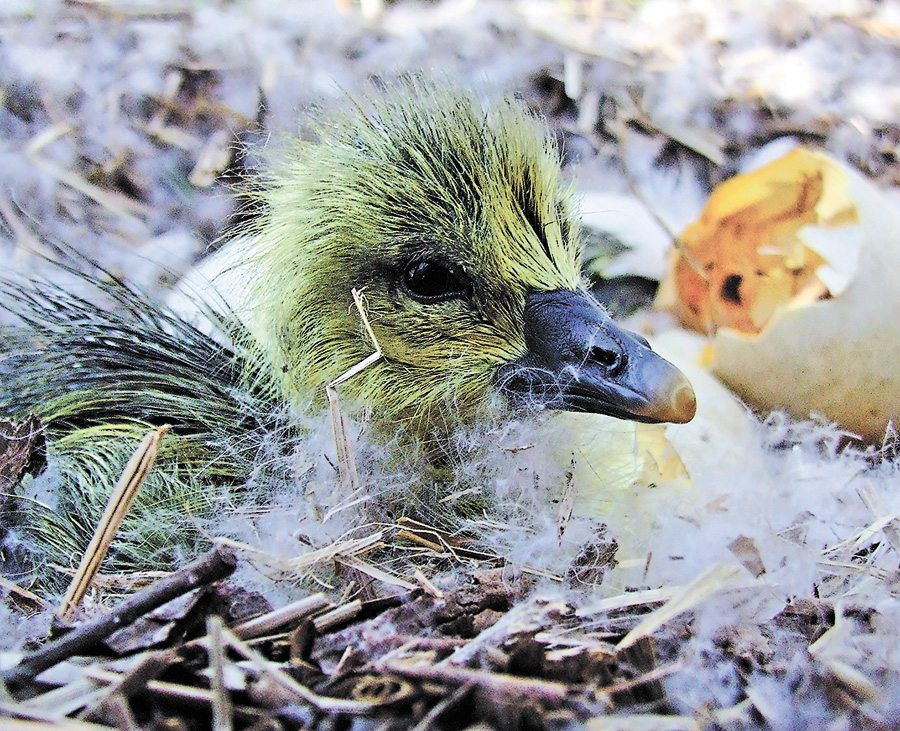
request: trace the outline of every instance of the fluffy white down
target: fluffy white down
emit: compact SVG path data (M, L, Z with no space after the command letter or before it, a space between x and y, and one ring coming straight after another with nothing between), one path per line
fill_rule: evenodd
M734 633L762 653L770 641L758 633L792 600L825 599L842 608L864 603L876 611L875 636L846 631L835 633L817 655L797 654L787 671L801 678L813 664L843 663L884 678L885 689L900 675L900 655L894 651L900 602L895 597L897 561L882 530L900 511L896 467L876 453L841 449L842 432L824 422L797 423L776 414L761 421L694 362L703 339L677 330L655 338L654 347L682 367L693 381L698 394L698 415L692 424L662 428L688 473L670 481L658 480L629 450L638 432L633 424L585 414L550 414L490 421L457 434L456 485L445 487L450 493L477 490L485 499L485 514L463 521L485 544L515 564L563 577L586 545L600 538L617 538L620 564L598 586L570 585L566 594L589 618L595 602L633 588L667 588L675 593L718 565L735 567L706 599L692 608L694 641L685 646L682 659L697 683L686 687L683 673L672 678L670 690L688 712L708 702L731 703L736 689L729 660L716 660L716 643L724 631ZM205 525L208 532L244 541L268 555L237 578L282 603L297 590L272 578L303 569L305 557L349 538L390 529L383 507L397 500L420 501L422 464L397 458L395 445L373 444L361 423L352 425L364 488L351 494L339 486L334 469L334 447L328 419L323 415L304 419L306 434L293 448L292 480L276 485L263 481L253 487L266 491L264 511L236 510ZM773 708L798 713L792 688L759 678L749 686ZM561 537L557 526L568 472L573 473L578 492L573 513ZM561 584L546 578L538 587L539 594L558 597ZM812 719L826 712L815 703L802 711ZM427 522L429 506L422 500L422 516ZM453 496L444 505L453 510Z

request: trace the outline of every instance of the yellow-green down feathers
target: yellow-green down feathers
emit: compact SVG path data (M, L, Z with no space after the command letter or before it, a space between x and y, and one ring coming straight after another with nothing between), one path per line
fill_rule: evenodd
M363 291L368 319L386 357L345 387L389 420L412 421L413 430L424 436L453 409L452 421L463 418L486 398L498 367L525 353L522 313L527 290L575 289L581 282L578 233L568 190L559 180L559 157L543 126L512 103L500 103L487 112L473 96L456 91L413 84L393 91L388 100L370 101L367 109L349 108L337 119L314 130L318 140L297 143L275 170L263 197L268 212L253 232L243 267L251 283L247 324L282 372L285 391L294 397L322 392L323 386L373 351L351 297L352 288ZM469 298L424 305L405 295L401 283L404 268L420 258L459 266L472 291Z

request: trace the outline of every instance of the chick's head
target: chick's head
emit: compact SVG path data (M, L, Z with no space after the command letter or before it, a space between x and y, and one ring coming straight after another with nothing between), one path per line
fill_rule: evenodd
M570 189L560 178L559 155L544 126L512 101L484 108L474 95L410 81L363 108L357 105L319 124L313 141L298 143L273 175L264 195L267 212L256 232L255 330L282 375L285 392L294 398L316 392L374 351L350 292L363 291L366 316L385 356L342 386L391 423L403 423L422 436L448 425L467 421L491 392L502 388L566 408L582 408L563 398L557 405L548 393L560 396L559 375L568 368L568 382L576 381L592 346L570 354L569 364L549 366L535 354L533 324L541 331L565 329L570 306L600 309L588 296L581 276L579 227ZM620 332L601 312L584 326L621 344ZM569 347L551 333L549 350Z

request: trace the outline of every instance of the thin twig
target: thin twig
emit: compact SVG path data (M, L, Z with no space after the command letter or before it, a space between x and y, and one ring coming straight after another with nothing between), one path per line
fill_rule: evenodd
M0 675L8 687L13 687L33 678L45 670L73 656L87 651L119 629L129 625L142 616L177 597L199 587L227 577L234 571L238 560L230 550L217 546L194 562L123 601L115 610L75 629L25 658L17 665Z
M328 605L328 600L323 593L317 593L276 610L244 622L231 630L240 640L247 640L267 634L275 629L314 613Z
M562 703L577 693L577 686L556 682L510 675L447 665L434 666L422 665L409 665L397 661L385 663L378 661L377 666L379 670L412 679L450 684L457 687L470 685L482 689L492 697L502 696L520 698L556 705Z
M130 698L136 695L146 688L148 682L154 679L170 666L177 658L177 652L172 649L150 653L137 662L135 666L125 673L116 675L115 681L109 684L108 689L95 700L85 711L88 717L96 716L96 711L103 711L115 705L115 698Z
M152 680L147 683L145 688L148 693L166 700L168 704L177 703L183 703L211 707L213 702L213 693L209 690L164 681ZM86 669L85 675L93 681L104 684L117 683L120 677L117 673L95 667ZM257 721L267 718L262 711L246 706L234 705L233 710L235 717L245 720Z
M464 684L438 702L410 731L429 731L440 716L459 703L471 692L474 686L473 684Z
M46 607L46 603L43 599L32 592L20 586L14 582L4 577L0 576L0 590L7 592L12 597L17 601L27 605L32 609L42 610Z
M358 701L322 696L302 685L282 670L279 666L265 658L261 654L239 639L226 628L222 632L224 642L230 647L252 663L270 680L297 700L313 707L322 712L357 714L368 714L373 709L386 704L382 703Z

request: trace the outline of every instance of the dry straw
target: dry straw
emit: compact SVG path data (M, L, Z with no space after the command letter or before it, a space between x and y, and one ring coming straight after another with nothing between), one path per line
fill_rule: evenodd
M381 358L382 352L366 315L361 291L351 289L352 295L363 322L365 329L375 348L374 352L328 384L326 389L337 456L338 468L341 484L354 492L359 486L359 479L347 420L339 401L337 386L351 378Z
M167 424L146 435L127 463L112 493L104 513L99 522L91 541L83 555L81 562L56 613L62 620L69 621L89 589L121 524L128 512L138 491L144 483L156 459L161 441L170 428Z

